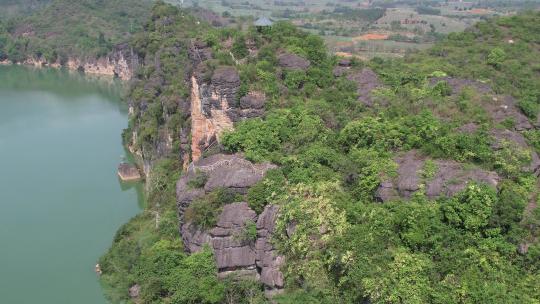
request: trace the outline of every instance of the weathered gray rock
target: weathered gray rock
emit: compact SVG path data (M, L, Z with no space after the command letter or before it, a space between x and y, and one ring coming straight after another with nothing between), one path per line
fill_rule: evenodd
M223 277L233 275L258 279L270 290L284 288L284 278L280 269L284 261L283 257L278 255L270 241L275 225L278 210L278 206L267 206L258 218L255 212L245 202L225 205L215 227L204 231L190 223L182 224L182 234L185 245L189 252L198 252L206 243L213 249L220 276ZM257 222L257 240L249 240L244 236L247 222Z
M536 174L538 176L540 176L540 157L537 152L529 147L526 140L522 134L518 132L514 131L498 129L493 129L490 133L494 140L492 144L492 149L497 150L503 148L505 142L517 145L519 147L530 152L531 160L530 165L522 169L525 171Z
M452 89L452 94L458 94L462 92L464 88L469 87L474 89L478 92L483 94L490 93L492 90L489 84L484 83L477 81L468 79L449 77L434 77L429 80L431 85L434 85L441 81L446 81Z
M365 68L360 71L355 73L350 74L347 78L357 84L358 99L367 106L372 106L374 105L372 93L375 89L382 87L382 84L377 75L370 68Z
M306 70L310 67L310 63L309 60L303 58L297 55L289 53L285 53L278 56L278 60L279 64L282 68L294 70L301 70L305 71Z
M484 106L486 110L489 113L495 123L501 123L508 119L512 119L514 123L514 129L518 131L528 130L533 128L533 125L529 121L527 117L517 108L515 99L510 96L505 96L501 98L495 97L492 102Z
M277 254L277 252L271 242L271 237L274 232L277 215L279 211L279 207L274 205L268 205L258 218L257 225L258 238L255 244L256 254L256 265L261 269L260 278L261 282L271 289L279 289L284 287L284 278L280 269L284 262L284 257Z
M526 116L517 108L515 99L511 96L493 96L491 102L484 103L483 106L495 123L501 123L509 118L513 120L515 125L514 128L519 131L531 129L533 126ZM452 90L452 94L459 94L467 87L474 89L477 92L481 94L495 94L489 84L483 83L478 81L467 79L448 77L437 77L430 79L430 84L433 85L440 81L444 81L448 83Z
M186 172L177 183L176 189L178 210L181 224L183 223L183 214L185 210L193 200L206 194L218 188L226 188L234 190L240 193L246 193L249 187L260 181L268 170L277 167L269 163L254 164L244 158L239 154L231 155L217 154L199 160L190 164ZM190 181L196 178L201 172L207 176L206 184L201 188L194 188L189 186Z
M216 225L217 226L207 231L202 231L191 223L187 223L182 226L182 236L185 244L190 252L197 252L206 244L210 245L214 252L219 271L226 271L235 270L240 268L244 269L248 268L255 269L255 251L250 240L246 240L243 235L246 223L249 221L255 222L256 218L256 213L244 202L225 205Z
M383 202L400 199L406 199L410 198L412 194L424 187L426 196L430 198L435 198L443 196L450 197L454 195L465 188L467 184L472 181L480 183L484 183L495 187L498 185L500 178L495 172L486 171L479 168L469 169L464 168L462 164L449 160L434 160L438 170L432 178L422 178L422 170L427 159L416 151L412 150L396 158L395 160L398 165L398 177L394 180L389 180L382 182L376 194L377 198Z

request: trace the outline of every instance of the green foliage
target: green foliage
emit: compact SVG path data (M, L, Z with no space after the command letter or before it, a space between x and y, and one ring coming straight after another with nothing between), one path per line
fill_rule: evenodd
M185 258L168 279L166 284L171 293L171 303L177 304L190 303L205 303L203 304L219 303L224 299L224 285L217 279L217 267L215 266L214 257L211 249L205 246L202 251L191 255Z
M196 171L194 177L188 181L188 186L192 188L203 188L206 183L208 179L208 177L206 173L202 171Z
M260 181L249 189L247 195L247 200L250 207L252 209L258 214L262 213L265 206L271 202L274 198L280 194L286 182L285 176L284 176L282 171L278 169L273 169L275 170L270 170L266 173L265 178Z
M376 72L385 85L375 93L373 106L366 107L358 100L356 84L343 77L333 77L333 69L338 60L328 55L321 39L282 21L265 31L226 29L206 31L178 9L160 3L152 12L152 21L132 41L135 51L149 58L159 57L164 62L160 67L149 65L142 68L129 96L137 106L130 130L139 132L138 143L145 154L155 156L160 136L166 130L174 139L189 120L189 113L181 113L176 93L186 96L189 92L179 79L185 79L182 66L191 69L185 51L194 37L207 42L218 59L207 61L207 76L219 62L232 64L229 52L246 64L238 65L241 81L239 98L253 90L266 93L266 113L263 117L243 120L221 137L220 142L228 153L243 152L248 159L256 162L269 161L279 166L250 189L244 198L221 188L192 203L185 214L186 218L205 229L214 226L224 204L247 199L249 206L259 214L271 203L280 207L273 244L285 258L286 293L274 299L279 303L537 303L540 298L537 286L540 250L536 240L540 233L540 212L526 209L537 199L537 178L527 171L531 158L528 150L507 143L495 150L491 130L497 127L484 107L492 101L492 95L483 93L473 85L456 95L446 80L431 86L431 77L455 77L481 81L489 84L497 95L514 95L523 112L533 119L538 112L538 52L539 14L534 12L484 21L465 33L453 33L431 50L392 60L376 59L350 68L352 74L367 66ZM141 284L144 302L195 303L264 303L260 284L233 279L217 282L215 265L208 249L186 258L175 233L174 207L162 213L163 224L155 229L152 213L146 212L121 229L110 252L103 260L104 278L124 292L116 299L125 300L127 288L135 283ZM482 184L470 183L453 197L429 198L422 187L439 172L438 159L452 159L463 167L496 170L499 175L497 190ZM419 171L420 187L407 201L376 202L376 194L383 181L395 181L397 171L396 156L413 149L428 159ZM174 206L174 179L169 171L180 172L180 161L158 169L159 182L154 187L168 193L160 199L155 190L152 200L167 206ZM276 55L284 51L294 53L310 60L310 68L305 72L282 70L277 63ZM255 222L247 222L239 238L253 242L257 234ZM537 130L523 132L532 147L540 150L540 136ZM245 49L248 38L260 48L256 56L250 56ZM517 255L516 248L526 241L530 252ZM190 186L201 187L206 181L197 176ZM517 42L509 45L504 37L511 37ZM515 123L509 120L503 126L513 128ZM158 85L153 85L153 79L164 80ZM233 46L222 43L233 38ZM13 51L24 49L21 43Z
M500 48L496 48L492 49L487 57L487 63L492 66L496 68L500 68L505 60L507 55L504 49Z
M445 219L453 226L474 232L479 230L487 226L493 207L496 203L497 199L495 191L487 186L481 185L469 184L465 190L448 201L443 207Z
M247 48L245 39L243 35L239 35L235 40L232 46L232 52L237 59L241 59L246 57L249 53Z
M446 96L450 96L452 93L452 89L449 84L445 81L439 81L433 88L432 90L434 95L439 96L445 97Z
M193 201L185 211L184 216L186 220L204 229L210 228L216 225L218 217L221 213L223 205L243 200L238 194L231 190L224 188L220 188L213 191L202 198Z

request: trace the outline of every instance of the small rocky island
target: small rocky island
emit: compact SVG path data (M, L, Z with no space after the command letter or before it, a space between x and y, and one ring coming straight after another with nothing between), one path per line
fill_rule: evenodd
M118 175L122 181L133 181L140 180L141 176L139 171L136 166L131 164L125 163L121 163L118 167Z

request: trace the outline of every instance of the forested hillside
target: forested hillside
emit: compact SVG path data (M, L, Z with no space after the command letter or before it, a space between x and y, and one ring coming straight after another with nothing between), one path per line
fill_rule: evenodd
M127 42L132 34L141 29L142 24L147 18L151 5L151 1L129 0L125 1L115 0L110 1L94 0L54 0L42 9L34 11L32 15L0 19L0 57L9 59L16 62L21 62L30 57L44 57L48 62L65 61L70 57L99 57L108 54L116 44Z
M280 303L540 303L540 247L537 240L540 220L538 175L540 168L540 120L540 13L536 12L490 20L459 34L453 34L430 50L397 60L374 59L368 62L330 57L320 37L302 32L290 24L278 22L270 28L241 30L211 27L191 17L188 12L162 3L154 5L150 22L129 42L145 63L137 75L128 98L133 111L130 125L124 134L125 143L141 158L148 173L149 204L146 210L117 232L112 248L100 261L103 271L102 279L113 302L128 300L145 303L265 303L264 287L258 280L216 276L236 269L221 269L208 245L195 253L184 253L192 244L183 244L177 230L188 231L183 220L203 234L221 221L220 213L233 202L245 202L258 217L271 205L279 208L271 244L283 259L284 288L272 299ZM243 153L250 166L273 163L265 177L244 193L221 188L206 191L210 177L199 171L185 171L199 143L188 144L196 135L193 100L197 98L200 91L203 111L217 113L226 107L235 124L218 137L217 144L203 145L202 162L221 153ZM260 237L259 223L246 221L239 237L247 247ZM220 103L205 104L204 99L220 90L227 93ZM198 196L186 207L180 198L196 192ZM183 175L179 184L175 197L175 183ZM258 110L262 102L264 115Z
M42 8L50 2L50 0L0 0L0 18L8 18L26 15L30 14L35 11Z

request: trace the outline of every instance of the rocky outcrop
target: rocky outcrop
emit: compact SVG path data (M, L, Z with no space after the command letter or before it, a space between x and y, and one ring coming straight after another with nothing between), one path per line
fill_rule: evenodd
M256 257L256 265L260 272L260 282L268 287L268 292L271 293L284 287L284 279L283 274L280 269L284 263L284 257L279 255L276 250L271 241L272 236L274 232L276 220L278 215L279 207L274 205L268 205L259 216L257 222L257 239L255 243Z
M484 108L488 112L495 123L502 123L509 119L513 121L514 129L518 131L528 130L533 128L533 125L529 121L527 117L517 108L515 99L510 96L505 96L501 97L493 97L492 102L485 104Z
M303 58L297 55L289 53L284 53L278 56L278 60L279 66L285 69L296 70L301 70L305 71L310 67L310 63L309 60Z
M122 163L118 166L118 170L117 173L119 177L122 181L132 181L139 180L141 177L140 173L136 166L131 164L126 163Z
M59 60L52 62L48 61L43 57L30 57L23 61L22 64L38 67L49 67L58 68L65 67L70 70L79 71L90 74L104 75L108 76L117 77L124 80L132 79L133 73L139 64L138 56L133 52L132 48L126 44L116 45L114 50L106 56L97 58L93 57L69 57L66 62L62 62Z
M495 172L486 171L479 168L466 169L462 164L449 160L432 160L436 167L436 171L429 177L424 176L423 171L427 158L423 156L418 152L413 150L408 152L403 155L396 158L395 161L398 165L397 176L395 179L382 182L375 196L383 202L400 199L408 199L417 191L423 188L428 198L435 198L443 196L450 197L464 189L469 182L485 183L494 187L498 185L500 178Z
M89 74L96 74L114 76L124 80L128 80L132 78L133 74L139 63L138 57L127 44L122 44L115 47L115 48L111 53L104 57L96 58L69 58L66 65L69 69L82 71Z
M203 230L191 223L186 223L182 226L181 230L185 246L190 253L201 251L204 245L208 245L213 249L220 278L232 275L252 278L258 280L265 285L268 295L273 295L284 287L284 277L280 269L284 262L284 257L278 254L271 242L271 238L274 231L275 223L279 207L272 205L267 206L258 218L256 214L244 201L225 205L218 219L216 226L207 230ZM256 223L257 234L255 239L251 239L246 235L247 225Z
M187 223L182 226L181 231L185 245L189 252L197 252L206 244L210 245L214 252L218 269L221 273L239 270L243 270L244 274L249 273L254 276L258 275L255 265L255 260L256 256L253 241L249 239L245 236L246 224L250 222L254 223L257 217L256 213L244 202L239 202L230 204L224 206L217 223L215 227L205 231L200 229L193 224Z
M540 176L540 157L537 152L530 148L526 140L522 134L518 132L514 131L498 129L493 129L490 133L494 140L491 147L495 150L498 150L503 148L506 142L511 144L512 146L516 146L526 151L530 152L531 161L529 165L524 168L523 167L523 171L533 173L537 176Z
M270 241L274 228L278 210L278 206L267 206L259 217L244 201L225 205L218 218L216 226L209 229L202 229L189 222L184 222L184 213L192 201L216 189L221 188L231 189L239 193L246 193L248 188L262 179L267 170L276 167L270 164L254 164L246 160L240 155L228 155L218 154L200 160L191 164L187 171L177 183L177 202L182 238L186 249L190 252L197 252L207 243L214 251L220 276L226 276L232 274L251 277L260 280L267 288L270 294L283 287L283 276L280 270L284 258L279 256ZM198 188L194 188L189 184L203 173L207 180ZM249 223L255 225L257 230L256 238L250 238L246 233L246 227Z
M239 154L231 155L217 154L199 160L190 164L184 175L180 179L177 183L176 191L180 222L183 224L183 213L193 200L219 188L225 188L234 190L239 193L245 194L250 187L262 179L268 170L277 167L268 163L254 164L244 158ZM199 188L194 188L189 186L190 182L197 178L198 174L205 174L207 178L203 186Z
M346 77L357 84L357 92L359 101L360 101L367 106L373 106L374 104L372 93L375 89L380 88L382 84L377 75L374 71L368 68L365 68L360 71L349 75Z
M471 88L481 94L489 94L493 96L489 102L484 102L482 105L493 121L495 123L499 124L504 122L509 119L513 121L514 129L518 131L528 130L533 128L533 124L528 119L518 108L516 105L516 100L511 96L499 96L495 95L490 85L485 83L473 80L467 79L448 77L437 77L430 79L430 84L434 85L440 81L446 82L452 90L452 94L459 94L466 88Z
M204 150L216 143L223 132L232 129L234 123L243 119L261 116L264 112L264 106L266 99L263 93L251 92L247 95L239 99L237 95L240 85L240 78L238 73L234 67L222 67L214 71L209 84L205 82L202 73L195 73L191 78L191 103L192 141L191 145L192 159L196 162L202 155Z
M432 86L433 86L439 82L442 81L446 82L452 90L452 94L458 94L462 92L465 88L469 87L474 89L478 92L482 94L486 94L492 92L491 88L488 84L474 80L458 78L450 77L432 77L429 81Z

